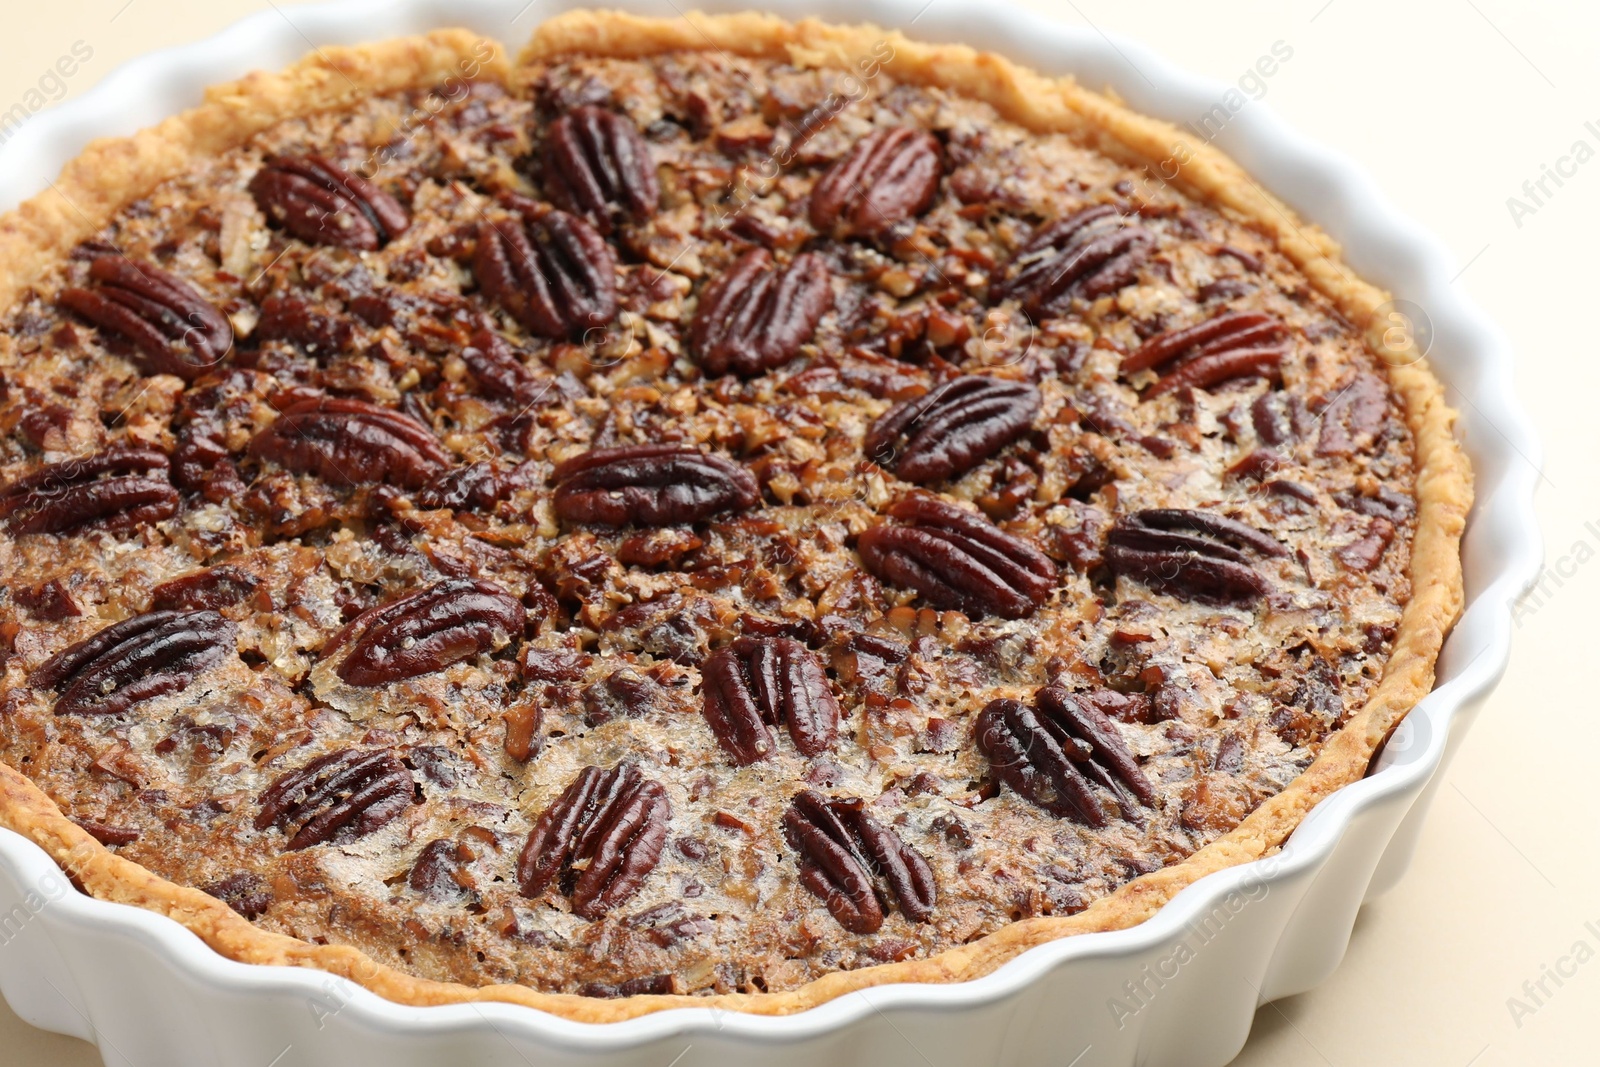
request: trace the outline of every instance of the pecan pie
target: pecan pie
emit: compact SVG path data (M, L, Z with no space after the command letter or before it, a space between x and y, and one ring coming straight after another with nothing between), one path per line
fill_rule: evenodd
M0 222L0 560L4 560L0 820L47 848L89 892L172 914L230 957L323 967L413 1004L491 996L597 1021L689 1003L786 1013L870 983L967 979L1053 937L1136 924L1201 874L1272 852L1313 803L1360 775L1385 735L1424 692L1461 595L1458 547L1471 488L1439 384L1422 361L1371 346L1364 332L1385 295L1351 276L1332 247L1213 150L1099 96L960 47L919 45L896 34L747 15L660 21L579 11L543 26L517 62L460 30L344 51L213 91L205 105L127 141L93 145L48 193Z

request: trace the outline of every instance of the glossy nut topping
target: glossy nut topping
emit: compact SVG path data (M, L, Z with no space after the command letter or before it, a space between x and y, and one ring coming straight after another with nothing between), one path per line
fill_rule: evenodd
M558 118L548 129L545 153L545 186L551 200L568 212L586 217L603 234L610 234L614 219L642 221L657 209L661 190L649 149L634 122L624 114L588 104Z
M188 282L147 262L135 262L119 255L98 255L90 264L89 277L100 284L92 288L68 288L61 293L60 302L98 327L123 339L133 347L142 366L150 373L167 373L192 381L222 361L233 347L233 329L227 318Z
M644 445L594 450L561 462L553 471L555 509L562 518L570 522L618 526L631 525L654 526L694 523L719 513L749 509L760 501L759 486L748 470L730 460L689 447L670 445Z
M376 250L407 230L410 222L401 203L374 183L343 169L324 156L280 156L261 169L250 184L250 190L265 215L302 241L368 251Z
M528 838L517 867L522 895L535 898L545 892L564 870L579 870L569 893L574 914L597 920L632 897L660 859L672 807L660 785L643 777L633 763L623 763L607 771L591 766L581 772L539 819Z
M57 715L83 714L114 715L126 712L137 704L184 689L206 671L221 662L232 649L235 627L213 611L165 611L141 614L112 625L52 656L31 676L33 685L59 690L54 709Z
M928 133L906 127L893 127L874 131L861 139L818 180L810 199L810 220L819 232L836 236L875 236L902 221L923 214L935 200L943 171L942 154L937 140Z
M87 457L48 465L20 478L0 492L0 519L13 534L66 533L97 527L112 530L130 530L171 517L178 511L179 494L168 479L170 460L156 449L118 446Z
M702 367L711 375L733 373L748 377L779 367L793 359L813 335L820 320L833 304L829 271L821 258L811 253L800 253L787 266L777 267L766 249L754 249L744 254L703 292L690 334L690 345Z
M483 292L508 312L529 332L542 338L582 340L610 324L617 317L616 256L599 232L583 218L561 211L551 211L535 219L513 216L479 223L473 271Z
M924 492L906 496L889 509L890 517L901 521L873 526L861 535L857 548L866 567L881 578L913 589L935 607L965 611L976 617L993 614L1005 618L1024 618L1046 601L1056 588L1057 568L1033 543L1006 533L977 514Z

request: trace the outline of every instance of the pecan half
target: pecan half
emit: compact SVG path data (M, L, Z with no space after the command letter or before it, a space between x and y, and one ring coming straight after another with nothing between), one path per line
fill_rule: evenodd
M429 429L408 415L361 400L325 397L293 403L251 441L248 451L258 459L272 461L292 471L315 474L327 481L348 486L369 483L382 483L417 490L450 464L450 458Z
M1039 318L1064 315L1075 296L1090 300L1112 293L1133 282L1155 243L1154 235L1110 204L1086 207L1039 229L1013 258L1002 281L990 293L995 303L1015 298L1029 315Z
M1106 559L1115 573L1139 580L1154 590L1186 599L1222 603L1251 601L1269 594L1272 583L1251 565L1250 554L1272 557L1288 556L1288 549L1270 535L1225 517L1202 511L1175 509L1146 509L1119 518L1108 537Z
M99 255L90 262L89 277L100 284L93 288L67 288L59 296L60 303L100 328L128 342L139 355L141 369L150 374L171 374L190 382L221 362L233 346L233 331L227 318L189 283L146 262L135 262L120 255Z
M330 641L323 654L324 658L350 643L350 651L336 670L340 678L353 686L379 686L440 670L453 663L519 639L526 623L526 608L502 588L486 581L458 577L418 590L362 613Z
M150 448L117 446L91 456L48 465L18 479L0 493L0 517L12 534L64 533L95 525L115 531L129 530L173 516L178 510L180 496L168 479L170 462L165 454Z
M861 533L857 546L866 568L885 581L914 589L934 607L962 611L975 617L994 615L1013 619L1027 617L1050 597L1056 586L1057 570L1052 561L1033 543L1002 531L980 515L926 493L917 492L900 499L888 512L901 522L876 525Z
M580 339L588 331L603 328L618 315L616 255L599 233L585 219L555 209L536 221L520 217L480 222L472 270L482 291L516 318L531 334L550 339Z
M645 779L633 763L625 762L608 771L592 766L585 768L538 819L518 860L517 875L523 896L537 897L562 875L562 888L570 894L573 912L584 919L599 919L634 895L660 859L671 816L671 804L661 784Z
M1040 407L1040 392L1031 384L978 375L954 378L921 397L902 401L877 420L866 435L863 446L866 456L909 482L926 483L961 476L1026 433Z
M925 131L903 126L875 130L860 139L822 175L812 191L809 212L811 222L818 231L834 237L875 236L902 220L919 216L932 206L944 170L939 141Z
M609 234L616 220L643 222L656 210L661 193L655 166L639 129L629 117L595 105L584 105L556 120L548 129L544 158L545 189L551 200L569 213L586 216L604 234Z
M918 923L930 919L937 897L934 875L926 860L890 829L867 815L861 800L854 798L829 799L809 788L796 796L782 819L785 838L799 856L800 880L847 930L859 934L873 934L883 925L885 903L896 903L907 919ZM883 890L881 894L874 875L881 879Z
M785 722L797 750L807 757L819 756L833 746L841 710L820 661L809 649L789 637L742 637L707 658L701 668L704 681L704 714L720 744L741 765L767 758L774 748L771 726Z
M1124 377L1146 369L1170 367L1145 394L1148 399L1184 388L1207 388L1223 382L1244 377L1275 376L1281 362L1291 349L1285 326L1273 316L1259 312L1225 312L1201 323L1167 331L1154 337L1122 360L1121 371Z
M397 200L370 181L346 171L323 156L315 155L299 157L279 157L269 162L251 179L248 188L265 215L296 237L309 243L339 246L362 251L374 251L405 231L410 224L404 209Z
M760 502L760 488L752 472L732 460L685 446L663 444L597 449L559 463L553 473L555 509L560 517L570 522L618 526L631 525L658 526L693 523L723 511L745 511Z
M293 851L328 842L344 841L370 834L386 825L414 802L416 785L410 770L390 751L353 749L332 752L276 779L259 799L261 810L254 823L257 831L275 827L290 836L285 849Z
M34 672L30 682L36 687L59 690L54 709L56 714L121 714L140 702L183 690L205 671L221 662L234 643L234 626L215 612L154 611L118 622L52 656Z
M1038 691L1036 708L1007 697L991 701L980 714L975 725L975 741L1000 780L1033 803L1055 815L1075 818L1097 828L1108 823L1104 806L1091 785L1091 781L1105 787L1125 818L1137 818L1136 805L1156 806L1157 794L1113 723L1093 702L1080 700L1062 686L1050 686Z
M1054 723L1065 729L1070 736L1087 745L1092 756L1081 765L1089 777L1112 792L1124 814L1131 818L1132 806L1129 795L1145 806L1154 807L1158 802L1155 788L1144 774L1134 753L1128 748L1114 722L1098 705L1100 701L1091 696L1081 698L1063 685L1051 685L1040 690L1036 696L1037 707Z
M703 291L691 328L690 343L697 360L709 375L732 373L749 377L789 362L812 337L823 315L832 307L833 297L827 264L817 255L803 252L782 268L772 267L772 254L762 247L745 253Z

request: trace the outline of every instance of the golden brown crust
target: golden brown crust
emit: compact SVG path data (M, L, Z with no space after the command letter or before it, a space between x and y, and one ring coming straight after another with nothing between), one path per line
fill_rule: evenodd
M1471 500L1471 474L1454 437L1454 418L1437 379L1421 361L1389 368L1416 444L1418 524L1411 555L1412 591L1383 679L1367 704L1328 740L1310 768L1226 835L1181 862L1137 879L1073 916L1022 920L974 943L924 959L831 974L790 992L709 996L637 996L607 1001L503 985L478 988L423 980L381 965L354 948L315 945L259 929L207 894L172 884L100 846L24 776L0 764L0 823L38 843L95 897L147 907L181 922L223 955L246 962L312 966L340 975L393 1000L414 1005L487 1000L526 1004L580 1021L604 1022L686 1005L778 1015L800 1011L856 989L892 982L949 982L984 975L1027 948L1074 933L1128 928L1150 917L1179 891L1207 874L1272 853L1315 804L1363 774L1382 739L1433 685L1435 657L1463 602L1459 544ZM657 20L604 12L572 12L541 26L522 55L523 63L574 53L636 57L674 50L717 50L751 56L784 57L803 65L846 67L886 39L895 51L885 68L898 79L972 95L1030 130L1071 133L1121 161L1161 169L1173 184L1273 238L1279 248L1349 320L1367 329L1388 295L1351 275L1330 238L1301 222L1216 149L1066 80L1045 79L996 56L957 46L924 45L869 26L841 27L754 14ZM441 31L425 36L323 53L279 74L256 74L208 93L206 104L127 139L96 142L66 168L51 189L0 220L0 303L11 303L42 268L103 225L117 208L203 156L233 147L278 119L338 107L364 94L420 85L459 73L462 61L476 57L486 77L509 75L499 51L464 31Z

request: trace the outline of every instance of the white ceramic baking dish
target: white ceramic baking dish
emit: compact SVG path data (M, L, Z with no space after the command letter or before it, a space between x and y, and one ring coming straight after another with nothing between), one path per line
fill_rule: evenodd
M16 1013L37 1026L96 1042L109 1065L239 1067L306 1065L580 1064L719 1067L724 1064L953 1065L1052 1063L1064 1067L1216 1067L1238 1053L1260 1003L1313 988L1339 964L1360 904L1391 887L1403 873L1440 769L1508 662L1512 604L1539 569L1541 550L1530 507L1540 449L1512 396L1510 355L1498 333L1451 289L1451 256L1392 208L1352 163L1297 136L1260 103L1249 103L1230 117L1215 140L1269 189L1342 242L1353 269L1422 309L1432 325L1432 364L1449 386L1477 477L1477 501L1464 547L1467 609L1442 651L1437 689L1404 721L1369 776L1318 805L1274 858L1211 875L1181 893L1153 919L1131 930L1076 936L1033 949L985 978L950 986L899 985L853 993L796 1016L769 1019L701 1009L669 1011L602 1026L579 1024L508 1004L403 1007L319 971L238 964L217 955L181 926L150 912L87 898L30 842L0 830L0 989ZM93 137L127 134L198 102L205 86L294 61L315 46L362 42L460 24L517 48L540 20L581 4L550 0L358 0L263 12L206 41L154 54L122 67L84 97L30 120L0 151L0 211L36 194ZM919 37L992 49L1048 74L1070 73L1092 88L1110 86L1137 110L1179 122L1224 103L1229 87L1184 73L1135 43L1048 21L988 0L765 0L780 16L875 22ZM672 0L623 0L615 5L650 16L682 14ZM747 8L742 0L706 0L711 11Z

